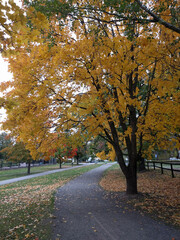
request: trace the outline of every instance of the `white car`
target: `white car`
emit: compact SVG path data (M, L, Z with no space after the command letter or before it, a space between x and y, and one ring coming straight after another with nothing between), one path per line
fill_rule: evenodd
M180 160L180 159L176 158L177 157L173 157L169 159L172 161L175 161Z

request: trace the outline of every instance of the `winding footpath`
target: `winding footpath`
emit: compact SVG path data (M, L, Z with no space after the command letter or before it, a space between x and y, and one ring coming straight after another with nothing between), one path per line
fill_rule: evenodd
M29 179L43 176L59 172L66 171L72 169L82 167L87 165L77 165L79 166L75 166L61 169L57 169L44 172L40 173L33 174L20 177L9 179L0 181L0 186L16 182L25 180Z
M86 173L69 182L59 189L55 197L55 204L54 217L52 220L52 239L55 240L59 239L62 240L170 240L174 239L176 240L180 239L180 230L166 225L159 221L154 220L148 216L144 216L137 211L132 209L128 209L126 204L122 199L126 200L127 196L121 193L117 194L104 191L98 184L99 181L103 173L111 164L107 164L101 166Z

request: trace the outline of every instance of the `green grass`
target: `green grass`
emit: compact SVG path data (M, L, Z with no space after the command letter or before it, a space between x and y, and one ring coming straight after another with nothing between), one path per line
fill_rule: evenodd
M52 213L54 205L54 194L57 188L61 186L65 183L73 178L101 165L91 165L86 167L77 168L62 172L52 174L32 179L30 179L10 184L2 186L0 186L0 230L0 240L11 240L16 239L23 240L27 239L30 240L50 240Z
M118 170L119 170L120 174L122 174L123 178L124 176L121 169L120 168L120 167L118 163L117 163L115 164L114 164L108 168L104 171L103 176L105 176L109 171Z
M27 168L17 168L19 169L2 170L0 170L0 181L14 178L19 177L26 176L27 174ZM51 165L46 164L46 165L34 167L31 167L31 174L34 174L43 172L52 170L59 169L59 164ZM66 164L62 165L62 168L69 167L67 166L71 167L73 165L69 164Z

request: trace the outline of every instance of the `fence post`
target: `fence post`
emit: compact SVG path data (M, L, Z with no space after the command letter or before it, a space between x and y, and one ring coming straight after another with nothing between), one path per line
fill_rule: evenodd
M155 171L155 162L153 162L153 165Z
M163 163L159 163L161 164L161 174L163 174L163 165L162 167Z
M149 171L149 162L147 160L147 167Z
M171 169L172 178L176 177L174 176L173 167L172 163L170 163Z

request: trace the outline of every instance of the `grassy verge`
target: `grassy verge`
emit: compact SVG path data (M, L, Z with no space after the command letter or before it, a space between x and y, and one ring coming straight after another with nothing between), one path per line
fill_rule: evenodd
M0 181L14 178L19 177L26 176L27 174L27 168L19 168L17 169L1 170L0 171ZM34 167L31 167L31 174L34 174L43 172L52 170L59 169L59 164L51 165L46 164L46 165ZM61 168L65 168L73 166L70 164L65 164L61 166L63 167Z
M167 172L167 174L161 175L160 171L156 170L157 171L151 170L153 171L148 171L138 174L138 190L140 195L135 198L129 200L128 203L132 205L134 208L150 214L154 217L159 218L166 222L174 225L180 227L180 219L179 215L180 209L180 193L179 189L180 183L180 175L176 173L176 178L172 178ZM125 191L126 185L125 178L120 170L118 165L114 165L113 167L107 170L104 176L101 180L100 184L104 189L108 191L121 192Z
M40 240L38 239L45 240L50 239L50 220L53 216L52 217L52 212L54 204L54 194L56 189L64 184L71 179L92 169L100 165L91 165L89 166L83 167L61 172L23 181L1 186L0 187L0 240L14 240L12 239L21 240Z

